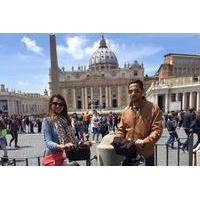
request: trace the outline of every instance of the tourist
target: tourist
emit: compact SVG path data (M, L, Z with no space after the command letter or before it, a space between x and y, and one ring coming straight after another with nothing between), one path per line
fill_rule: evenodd
M121 116L121 120L118 127L118 131L116 134L116 138L121 137L119 138L124 138L135 143L137 150L138 154L142 155L144 157L146 166L154 166L154 148L155 144L159 139L161 135L163 130L162 123L162 117L161 112L158 106L146 100L147 99L143 96L144 94L143 82L139 80L136 80L129 83L128 87L128 91L130 98L130 102L128 106L124 109ZM131 166L131 161L130 164Z
M91 126L93 135L92 137L93 143L99 142L99 133L100 135L99 130L100 116L99 116L97 111L95 110L93 110L93 115L91 121ZM96 135L96 139L95 141L95 137Z
M168 115L168 119L166 123L166 127L168 131L170 136L169 137L169 138L166 143L166 145L172 148L173 149L175 148L174 145L175 140L177 140L177 141L179 145L179 146L183 143L181 143L177 133L176 130L178 124L172 113L169 113Z
M65 156L65 150L68 151L75 149L79 141L76 138L74 133L73 132L70 118L68 114L67 105L65 100L63 96L59 94L56 94L51 97L49 101L49 107L48 116L43 120L42 127L42 132L44 135L45 149L44 153L43 164L47 166L60 166L64 165ZM90 142L86 142L83 144L90 146L91 144ZM77 165L77 163L71 163L65 164L68 165Z
M20 148L20 146L18 146L18 137L19 125L16 119L16 115L13 114L11 117L10 130L11 135L12 137L9 143L9 147L11 147L12 142L14 141L15 145L15 148Z
M185 132L187 136L187 138L183 144L182 148L184 151L188 151L188 149L189 135L191 134L190 129L190 127L192 123L195 119L195 117L194 108L190 108L187 112L184 113L183 118L183 127Z

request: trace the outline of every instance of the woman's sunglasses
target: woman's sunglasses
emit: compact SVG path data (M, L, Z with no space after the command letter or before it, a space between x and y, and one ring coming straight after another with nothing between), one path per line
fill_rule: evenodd
M53 102L52 103L53 105L58 106L63 106L63 103Z

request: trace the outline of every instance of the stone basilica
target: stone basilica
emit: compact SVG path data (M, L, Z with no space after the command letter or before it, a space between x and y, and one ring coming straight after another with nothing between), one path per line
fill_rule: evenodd
M115 54L109 49L103 36L102 37L99 44L99 48L94 52L89 61L89 66L79 66L76 71L73 66L71 71L66 71L59 68L57 59L56 42L56 38L55 34L50 34L50 48L51 64L49 76L49 83L50 95L57 93L61 93L65 98L70 112L83 112L88 109L92 109L96 108L102 111L115 110L120 110L126 106L129 100L128 93L128 83L132 80L141 79L143 82L144 78L144 69L143 64L139 64L136 60L133 64L125 64L123 67L119 66L117 58Z

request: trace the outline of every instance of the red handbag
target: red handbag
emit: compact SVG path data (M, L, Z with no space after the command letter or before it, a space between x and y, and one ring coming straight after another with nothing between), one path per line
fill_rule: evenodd
M63 166L63 164L65 159L64 154L63 152L59 152L57 153L48 155L43 157L43 165L46 166Z

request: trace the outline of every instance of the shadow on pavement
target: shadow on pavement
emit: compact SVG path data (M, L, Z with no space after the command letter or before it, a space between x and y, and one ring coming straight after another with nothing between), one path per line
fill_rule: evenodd
M20 146L19 148L13 147L7 147L7 149L8 151L17 150L28 148L33 148L33 146Z

